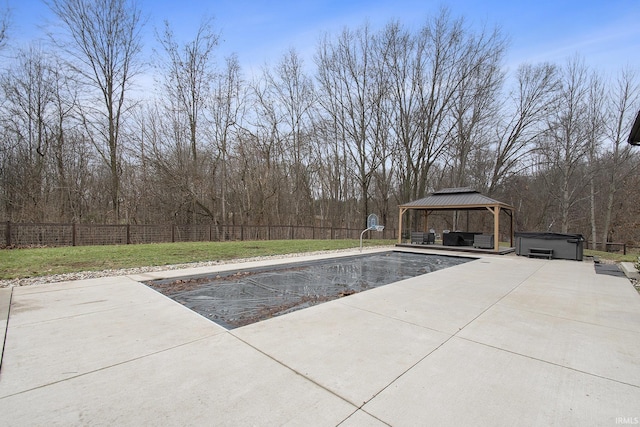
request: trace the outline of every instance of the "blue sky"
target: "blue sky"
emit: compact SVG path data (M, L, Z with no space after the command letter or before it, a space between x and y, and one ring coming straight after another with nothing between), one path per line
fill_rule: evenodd
M257 68L266 62L275 63L288 48L294 47L310 66L318 38L326 32L335 34L345 27L355 28L368 21L374 29L380 28L392 19L397 19L410 28L419 28L426 18L437 13L441 6L447 6L454 16L463 16L471 26L499 25L510 38L510 46L506 60L507 66L513 70L519 63L547 61L559 63L578 53L590 65L608 72L616 70L625 65L640 67L640 0L563 1L465 0L448 2L423 0L366 1L304 0L291 1L201 0L168 1L164 0L138 0L148 20L146 31L149 47L153 42L153 28L160 28L164 19L171 21L177 35L185 41L192 38L203 16L213 16L215 25L222 33L222 43L219 50L220 57L236 51L245 70ZM12 8L13 27L9 43L27 41L42 35L39 25L52 21L47 9L40 0L1 0Z

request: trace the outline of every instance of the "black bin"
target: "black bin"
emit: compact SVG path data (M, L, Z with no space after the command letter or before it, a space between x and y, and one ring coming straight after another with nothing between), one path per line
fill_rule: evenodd
M516 244L516 254L526 256L529 254L531 248L548 249L553 250L552 258L582 261L583 255L584 237L580 234L572 234L541 232L515 232Z

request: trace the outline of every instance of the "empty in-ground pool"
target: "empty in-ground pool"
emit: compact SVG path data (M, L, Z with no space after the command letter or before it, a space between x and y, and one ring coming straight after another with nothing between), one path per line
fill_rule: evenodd
M389 251L380 253L336 258L229 272L216 273L204 276L193 276L146 282L149 286L228 329L239 327L345 296L467 262L473 258Z

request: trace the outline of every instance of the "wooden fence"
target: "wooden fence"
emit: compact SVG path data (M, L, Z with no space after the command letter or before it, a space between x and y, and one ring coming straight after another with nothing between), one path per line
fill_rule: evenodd
M191 225L178 225L174 224L156 225L127 224L121 225L33 223L14 223L8 221L0 224L0 247L67 246L135 244L173 242L227 241L318 239L359 239L362 229L307 226L275 225L256 226L252 225L219 225L213 224ZM396 229L386 229L382 232L370 232L370 238L397 239Z

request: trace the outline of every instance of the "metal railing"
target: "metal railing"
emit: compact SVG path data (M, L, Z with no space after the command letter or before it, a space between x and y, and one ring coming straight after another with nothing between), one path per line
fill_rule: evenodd
M317 226L271 225L231 225L209 224L184 225L174 224L124 224L120 225L72 223L68 224L50 223L15 223L8 221L0 224L0 247L68 246L105 245L178 242L221 241L282 240L321 239L358 239L362 229L354 228L323 227ZM397 239L396 229L385 229L381 234L377 233L377 238L388 239Z
M599 250L604 244L606 252L622 252L623 255L627 255L628 252L635 253L640 250L639 246L630 245L626 243L616 242L592 242L586 241L586 249Z

